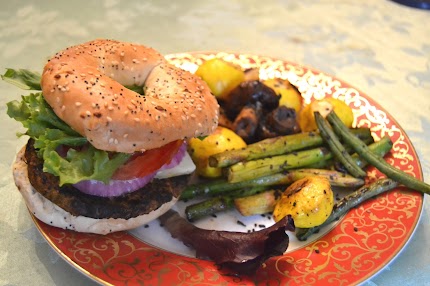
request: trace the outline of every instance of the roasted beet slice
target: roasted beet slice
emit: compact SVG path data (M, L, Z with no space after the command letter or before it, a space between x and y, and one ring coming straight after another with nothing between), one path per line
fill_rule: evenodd
M236 274L241 274L248 275L252 274L270 257L282 255L288 247L289 242L289 238L285 231L295 231L293 219L289 216L285 217L271 227L254 232L247 233L239 232L219 231L202 229L195 226L182 217L176 211L170 210L159 218L162 224L171 234L175 238L181 241L186 245L195 249L197 258L213 260L219 266L228 268Z

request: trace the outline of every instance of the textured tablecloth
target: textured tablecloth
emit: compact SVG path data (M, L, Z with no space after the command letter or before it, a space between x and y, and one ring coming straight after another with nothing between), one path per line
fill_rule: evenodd
M65 47L96 38L107 38L149 44L164 54L188 51L231 51L271 56L309 66L335 76L358 88L383 106L402 126L414 145L421 162L425 181L430 183L430 11L414 9L384 0L299 0L234 1L230 0L202 1L110 1L78 0L74 1L1 1L0 18L0 70L2 74L7 67L41 70L47 58ZM0 175L0 285L90 285L94 283L65 262L44 240L35 227L12 180L11 166L16 150L25 143L14 135L22 126L7 117L5 103L20 96L21 91L1 81L0 86ZM430 202L426 197L422 218L411 241L398 257L379 274L368 281L364 285L430 285Z

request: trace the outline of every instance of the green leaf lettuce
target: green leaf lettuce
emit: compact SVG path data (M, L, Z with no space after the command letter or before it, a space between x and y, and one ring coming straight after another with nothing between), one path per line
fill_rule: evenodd
M90 144L87 139L75 131L57 116L44 99L41 92L22 96L21 101L15 100L7 103L7 114L12 118L20 122L28 130L24 133L35 140L35 147L38 151L38 155L42 157L44 161L44 171L59 177L60 181L60 186L64 184L73 184L83 180L98 180L107 183L110 179L117 168L126 162L129 158L131 154L119 153L111 153L97 149ZM22 88L29 89L41 88L33 82L36 78L36 74L24 70L12 71L9 69L2 78ZM61 146L67 146L68 150L66 155L61 156L57 151ZM17 134L20 136L25 134Z

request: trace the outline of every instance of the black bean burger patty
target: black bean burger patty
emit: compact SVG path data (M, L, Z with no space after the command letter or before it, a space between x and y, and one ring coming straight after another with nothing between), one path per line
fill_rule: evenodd
M155 179L144 187L138 190L118 197L110 198L94 196L83 193L71 185L64 185L59 188L59 179L52 174L43 172L43 160L37 156L34 146L34 140L30 139L26 147L25 156L28 166L28 176L32 186L42 195L47 199L73 215L89 217L98 219L107 218L120 218L127 219L148 213L171 201L174 197L178 197L187 184L191 175L180 176L167 179Z

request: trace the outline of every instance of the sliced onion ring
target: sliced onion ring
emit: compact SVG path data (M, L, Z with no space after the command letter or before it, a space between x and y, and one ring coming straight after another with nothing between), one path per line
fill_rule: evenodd
M143 187L150 182L156 175L158 171L167 169L171 169L180 164L184 157L186 152L187 147L185 141L178 150L176 154L169 163L164 164L159 170L146 176L140 178L136 178L128 180L111 180L108 185L103 183L103 182L95 180L87 180L79 182L73 185L77 189L82 192L87 194L102 197L114 197L129 193L137 190Z

